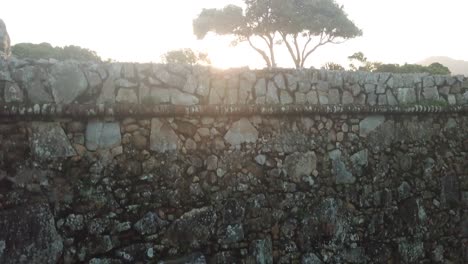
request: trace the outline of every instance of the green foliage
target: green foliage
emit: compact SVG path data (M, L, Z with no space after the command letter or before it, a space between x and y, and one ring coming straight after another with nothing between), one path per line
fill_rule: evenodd
M303 68L308 57L321 46L330 43L340 43L345 40L361 35L361 31L347 16L342 7L338 6L334 0L244 0L246 7L244 11L239 7L230 4L222 9L204 9L193 22L194 34L200 39L204 38L208 32L212 32L219 35L232 35L236 37L236 42L247 41L252 48L260 54L268 67L276 67L274 46L284 44L287 49L297 68ZM259 48L259 42L265 44L264 48Z
M328 70L339 71L343 71L345 70L344 67L336 63L330 62L326 63L326 64L322 66L322 69Z
M350 66L351 70L358 71L379 72L398 73L402 74L409 73L428 73L432 75L447 75L451 74L450 70L445 66L439 63L434 63L428 66L425 66L417 64L406 64L402 65L396 64L385 64L378 62L369 62L362 52L357 52L347 58L351 61Z
M373 62L369 62L362 52L357 52L347 58L351 61L349 62L351 62L349 66L351 70L356 71L366 71L371 72L375 71L380 64L381 63Z
M165 63L171 63L188 64L192 65L197 64L204 64L208 65L212 63L211 62L206 53L196 52L190 49L178 49L180 50L175 50L169 51L162 56L162 61Z
M12 54L20 58L41 59L48 59L50 58L60 60L64 60L71 59L81 61L93 61L100 62L101 58L97 55L95 51L91 51L91 50L72 45L63 47L53 47L51 44L47 43L34 44L30 43L20 43L12 46Z

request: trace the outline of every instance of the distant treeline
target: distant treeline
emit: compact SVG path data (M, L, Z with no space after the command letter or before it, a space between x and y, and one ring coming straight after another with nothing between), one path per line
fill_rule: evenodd
M72 45L63 47L54 47L48 43L32 44L34 43L20 43L12 46L12 54L17 57L21 58L40 59L47 59L66 60L70 59L80 61L88 61L101 62L101 58L97 54L96 52L88 49L77 46Z

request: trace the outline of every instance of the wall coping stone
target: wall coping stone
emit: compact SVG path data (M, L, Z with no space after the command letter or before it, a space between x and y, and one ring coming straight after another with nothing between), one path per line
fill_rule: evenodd
M333 114L419 114L468 113L468 105L441 106L419 105L376 106L362 105L197 105L191 106L169 105L158 105L150 106L139 104L123 104L119 103L113 104L40 104L31 105L23 104L0 104L0 117L7 117L20 119L30 117L71 117L82 118L105 117L177 117L184 116L188 117L195 116L236 116L271 115L275 116L296 115Z

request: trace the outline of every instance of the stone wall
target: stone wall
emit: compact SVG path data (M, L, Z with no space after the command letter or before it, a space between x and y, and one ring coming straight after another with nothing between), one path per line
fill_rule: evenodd
M0 263L462 263L468 261L468 81L462 76L395 75L302 70L254 71L244 70L217 71L207 68L176 65L103 64L99 65L49 61L22 61L11 58L0 65L1 106L0 115Z
M387 106L423 104L428 105L462 105L468 103L468 79L462 76L431 76L424 74L408 74L404 75L383 73L345 72L338 72L314 70L296 70L256 71L241 69L222 71L200 66L118 63L106 64L87 64L68 61L41 60L37 61L21 60L12 57L8 60L0 60L0 102L8 103L41 104L108 104L119 103L152 105L177 105L181 106L202 105L247 105L251 104L262 105L344 105Z

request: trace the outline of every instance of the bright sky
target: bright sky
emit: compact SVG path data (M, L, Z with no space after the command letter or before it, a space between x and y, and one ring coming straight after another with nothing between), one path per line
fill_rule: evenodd
M192 32L192 21L203 7L218 8L230 3L241 5L242 0L135 0L131 1L115 0L13 0L0 0L0 16L6 24L13 44L23 42L41 43L48 42L55 46L76 45L94 50L103 58L110 58L120 61L147 62L156 62L160 60L160 55L171 49L188 48L208 52L214 65L220 67L233 67L248 65L252 67L264 67L260 57L246 45L230 47L231 38L222 38L213 36L197 41ZM326 62L332 61L344 65L348 64L347 57L357 51L362 51L370 60L388 63L413 63L430 56L447 56L457 59L468 60L468 34L466 34L466 13L468 9L468 0L336 0L343 5L349 16L364 32L363 36L342 44L323 47L309 58L309 65L319 67ZM280 67L293 67L292 63L286 52L278 51L282 53L279 59Z

